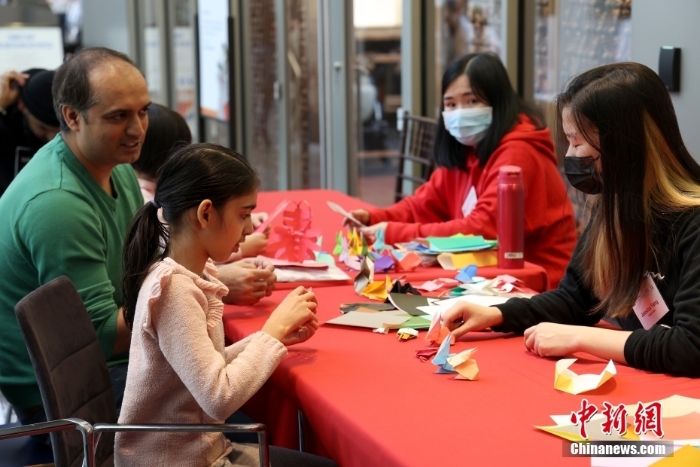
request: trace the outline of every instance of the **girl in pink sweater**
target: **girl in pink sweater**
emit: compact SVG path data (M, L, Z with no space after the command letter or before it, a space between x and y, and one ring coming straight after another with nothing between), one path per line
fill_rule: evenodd
M288 352L284 346L307 341L318 329L315 295L301 287L291 292L271 315L262 330L228 347L224 347L222 297L228 293L227 287L219 281L212 261L223 261L236 251L246 235L252 232L251 211L255 208L259 181L246 159L232 150L211 144L196 144L181 148L166 161L158 179L154 199L136 213L125 239L123 292L125 320L132 330L129 368L119 423L211 424L222 423L261 387ZM234 445L220 433L146 433L117 433L115 451L115 465L174 465L226 467L232 465L257 465L257 449L244 445ZM277 461L275 449L270 449L273 465L305 465L303 460ZM160 207L168 229L157 218Z

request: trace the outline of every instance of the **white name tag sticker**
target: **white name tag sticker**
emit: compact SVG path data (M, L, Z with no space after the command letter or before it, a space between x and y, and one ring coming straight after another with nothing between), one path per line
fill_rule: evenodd
M641 284L637 300L633 309L645 330L649 329L661 319L669 310L658 289L654 281L650 275L646 275Z
M470 214L476 205L478 200L475 189L472 185L466 197L462 207L462 212L465 218Z

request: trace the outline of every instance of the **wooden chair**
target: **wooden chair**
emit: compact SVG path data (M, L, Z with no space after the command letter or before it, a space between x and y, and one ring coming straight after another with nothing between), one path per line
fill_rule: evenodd
M94 440L88 440L88 461L84 462L84 443L72 433L66 431L50 433L56 467L113 466L114 433L126 431L193 432L257 432L260 449L260 466L269 466L268 442L264 424L220 425L167 425L163 424L127 425L118 424L113 392L105 358L92 323L77 290L69 279L63 276L49 282L29 294L16 305L15 311L34 368L48 420L81 418L91 424L94 431Z
M402 118L398 171L396 183L395 203L404 198L403 189L404 181L409 181L413 183L411 193L419 186L427 181L434 169L433 150L437 126L437 120L431 118L409 115L406 111Z

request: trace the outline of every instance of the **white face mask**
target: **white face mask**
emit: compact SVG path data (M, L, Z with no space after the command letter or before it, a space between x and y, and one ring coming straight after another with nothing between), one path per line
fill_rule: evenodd
M477 108L462 108L442 112L445 127L450 134L462 144L468 146L474 146L481 141L492 122L492 107L479 107Z

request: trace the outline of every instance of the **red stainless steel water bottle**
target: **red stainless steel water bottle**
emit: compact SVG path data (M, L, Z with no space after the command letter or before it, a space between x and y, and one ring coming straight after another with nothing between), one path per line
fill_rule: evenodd
M524 191L521 168L516 166L504 166L499 169L498 202L497 234L498 238L498 267L505 269L516 269L524 267Z

